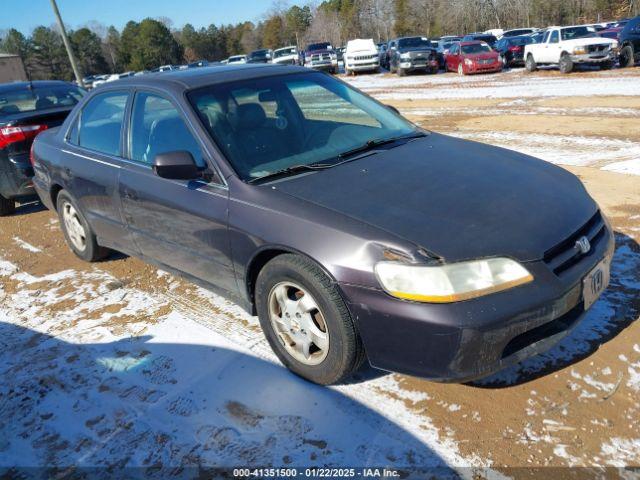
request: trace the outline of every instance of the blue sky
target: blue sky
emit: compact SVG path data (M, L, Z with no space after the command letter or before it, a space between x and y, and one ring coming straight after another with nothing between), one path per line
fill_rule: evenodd
M75 29L91 21L97 21L108 26L112 24L120 28L129 20L140 20L147 17L154 18L164 16L173 19L175 28L190 23L197 27L211 24L234 23L246 20L257 20L272 7L273 0L58 0L58 5L65 24ZM49 0L3 0L3 12L0 19L0 30L11 28L15 28L27 34L38 25L51 25L55 21ZM307 3L299 0L290 0L289 5Z

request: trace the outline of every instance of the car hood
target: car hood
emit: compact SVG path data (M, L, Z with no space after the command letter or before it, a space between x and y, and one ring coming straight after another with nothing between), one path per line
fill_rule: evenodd
M435 49L437 48L429 47L407 47L403 48L398 48L397 51L401 53L418 52L429 52L437 50Z
M598 208L577 178L565 170L538 159L504 149L436 134L430 136L319 172L290 178L272 185L279 191L326 208L381 229L409 241L450 262L486 257L507 256L522 261L540 260L546 251L564 240L586 223Z
M482 53L468 54L463 54L464 58L468 58L474 60L489 59L496 58L500 55L496 52L486 52Z
M566 40L561 43L566 46L584 46L606 44L613 44L617 42L615 40L604 37L581 37L583 38L578 38L570 40Z

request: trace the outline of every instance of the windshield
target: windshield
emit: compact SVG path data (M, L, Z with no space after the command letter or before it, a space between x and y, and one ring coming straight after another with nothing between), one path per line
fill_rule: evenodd
M432 47L431 42L427 38L421 37L414 37L410 38L403 38L398 41L398 48L411 48Z
M594 32L586 27L573 27L561 29L562 40L569 40L577 38L585 37L594 36Z
M253 57L264 57L268 54L268 50L264 49L266 50L260 50L252 52L251 55Z
M73 107L81 99L85 92L81 89L72 85L62 85L40 86L34 85L33 89L22 86L13 90L0 91L0 117L11 115L24 112L40 111L63 107Z
M412 134L418 131L414 126L387 108L332 77L319 73L310 72L290 75L281 75L205 87L189 93L189 99L213 139L243 180L253 180L293 166L336 162L340 154L361 146L368 142Z
M296 47L291 47L293 48L288 48L277 50L274 53L274 57L277 58L284 56L291 55L296 53L295 48Z
M488 45L484 44L471 44L473 45L468 45L462 46L461 50L463 54L476 54L488 52L491 52L492 50Z
M308 45L307 50L308 51L331 49L332 49L331 44L327 42L323 42L321 43L317 43Z
M239 62L243 61L245 58L245 56L233 56L228 59L228 63Z
M533 43L533 39L530 37L514 37L516 38L509 39L508 42L509 45L517 46L521 46L526 45Z

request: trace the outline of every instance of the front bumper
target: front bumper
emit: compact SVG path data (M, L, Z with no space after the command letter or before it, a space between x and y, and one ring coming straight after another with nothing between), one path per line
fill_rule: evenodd
M350 310L357 323L370 362L373 367L443 382L463 382L487 376L508 366L549 349L563 338L579 323L585 312L583 305L582 280L602 259L612 259L614 247L613 232L607 227L605 240L561 280L542 261L526 264L536 280L528 284L506 291L469 301L447 304L427 304L404 301L394 298L379 290L351 285L341 285Z
M437 59L430 60L424 59L418 59L404 60L404 59L400 61L399 66L401 68L408 71L425 70L437 70L439 67L439 63Z
M572 55L570 56L573 63L580 64L597 64L605 62L612 62L616 60L616 55L614 51L610 50L604 54L600 53L592 53L580 55Z
M349 62L345 65L345 69L352 71L370 71L378 69L380 66L379 60L372 60L372 61L356 63L349 63Z
M499 60L488 64L480 64L475 62L471 65L464 64L464 67L467 73L472 74L476 73L489 72L497 72L502 70L502 65Z
M34 196L35 192L32 180L34 172L29 160L28 155L19 155L14 157L0 156L0 193L4 198L13 199L17 199L28 198Z

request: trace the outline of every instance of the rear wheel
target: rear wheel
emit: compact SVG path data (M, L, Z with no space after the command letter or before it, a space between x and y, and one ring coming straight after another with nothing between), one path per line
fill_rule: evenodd
M559 66L561 73L566 74L573 72L574 66L573 62L570 57L567 53L562 54L562 55L560 59Z
M537 69L537 63L536 63L532 54L529 54L526 59L525 65L526 71L531 73L536 71Z
M272 259L260 272L256 284L255 298L261 326L270 345L282 363L296 374L313 382L325 385L341 382L357 370L365 359L364 349L351 316L336 286L318 265L299 255L285 254Z
M15 205L15 201L11 199L8 199L0 195L0 216L7 216L15 213L16 206Z
M621 50L619 58L620 68L626 68L633 67L635 64L633 47L631 45L627 45Z
M95 235L76 203L68 193L63 190L58 194L57 201L57 208L61 227L67 243L71 250L81 259L90 262L98 261L108 255L109 250L98 245Z

